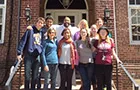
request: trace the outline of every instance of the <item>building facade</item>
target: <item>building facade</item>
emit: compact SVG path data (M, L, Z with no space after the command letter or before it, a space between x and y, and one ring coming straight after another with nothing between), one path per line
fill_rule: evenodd
M136 79L140 78L140 54L140 4L140 0L0 0L0 54L0 72L1 70L0 77L1 77L0 82L1 89L9 75L9 71L11 66L14 62L16 59L16 47L20 38L26 30L26 26L34 24L35 20L40 16L45 18L48 15L52 15L54 18L54 24L60 24L62 23L65 16L69 16L72 22L72 26L77 26L78 22L82 19L84 19L88 20L89 26L90 26L95 23L97 17L98 18L99 17L104 18L104 9L107 8L110 10L110 16L108 20L107 21L106 26L109 27L111 34L112 32L112 37L115 41L116 48L115 48L117 53L119 57L124 63L134 78ZM131 90L132 84L128 77L124 74L123 69L122 71L120 67L120 72L121 74L118 79L119 80L118 85L119 83L119 90ZM30 11L30 15L28 17L28 15L26 11ZM15 86L13 90L17 88Z

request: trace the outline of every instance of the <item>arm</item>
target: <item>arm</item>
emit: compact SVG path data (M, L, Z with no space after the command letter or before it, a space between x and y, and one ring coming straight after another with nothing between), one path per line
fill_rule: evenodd
M28 31L29 30L32 30L33 29L32 26L28 25L30 26L27 26Z
M42 61L44 68L44 69L47 73L49 70L46 60L45 54L47 46L45 39L43 42L43 49L41 57L42 55Z
M122 61L120 60L115 52L114 48L112 48L112 51L113 55L117 62L118 63L122 64Z
M25 46L29 35L29 31L27 30L24 34L19 43L19 44L17 48L17 58L18 60L22 60L22 56L21 58L23 51L23 50Z

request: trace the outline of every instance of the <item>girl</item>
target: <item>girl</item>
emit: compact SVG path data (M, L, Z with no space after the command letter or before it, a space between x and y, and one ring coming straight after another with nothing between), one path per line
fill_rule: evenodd
M59 61L59 68L61 80L61 82L59 90L72 90L72 77L74 69L74 65L76 64L75 61L75 46L71 37L71 33L69 28L65 28L62 32L62 34L60 34L64 37L59 41L58 53Z
M77 50L79 55L79 63L78 68L82 81L82 89L85 90L90 90L92 73L93 73L93 68L92 63L95 63L93 62L92 53L91 46L89 37L88 30L86 29L81 29L80 32L80 36L79 40L76 41Z
M53 29L55 28L49 28L47 32L47 37L48 37L45 41L44 39L43 45L42 60L44 61L42 61L44 68L44 80L45 78L44 85L44 89L42 90L48 90L49 80L51 80L51 90L55 90L56 81L56 77L58 66L58 62L57 49L57 45L56 34L56 30Z
M118 63L122 63L117 56L114 50L114 44L113 39L108 36L109 32L107 28L108 27L101 26L103 27L100 27L97 33L99 34L99 39L95 41L94 46L96 49L97 55L96 53L95 62L96 65L95 72L97 80L97 90L103 90L104 86L108 87L107 88L107 90L112 90L111 87L112 89L111 85L112 75L112 59L113 57L111 56L114 56Z

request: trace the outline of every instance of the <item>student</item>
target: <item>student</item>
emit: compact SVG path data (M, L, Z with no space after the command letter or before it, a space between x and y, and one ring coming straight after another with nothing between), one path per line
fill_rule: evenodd
M90 40L92 45L97 39L98 41L99 37L99 36L97 32L98 31L97 26L93 24L90 28ZM95 63L93 63L92 67L93 65L93 69L92 80L91 79L93 90L97 90L97 86L95 72ZM94 62L95 62L95 60L96 52L94 51L92 51L92 54ZM94 47L91 48L94 50Z
M74 41L79 39L80 35L80 30L83 29L87 29L89 34L89 28L87 20L83 19L79 22L78 26L77 30L78 30L74 35Z
M76 63L75 62L75 51L74 53L75 49L75 46L71 37L71 33L69 28L65 28L62 33L61 35L63 36L61 40L59 41L58 48L58 52L59 64L59 68L61 80L60 86L59 90L72 90L72 77L74 69Z
M43 40L47 39L47 32L49 28L54 27L53 24L54 19L53 18L52 16L47 16L45 19L45 25L42 27L41 31L42 35L41 34L42 40L43 43ZM42 72L43 70L42 66L43 68L42 62L41 63L39 70L38 81L37 89L40 89L41 87L41 78L44 77ZM32 30L32 26L28 26L27 29ZM41 61L40 59L41 62L42 60L42 57L40 57Z
M40 16L37 20L36 25L34 25L32 26L32 30L27 30L24 34L20 42L19 43L17 50L17 56L18 60L21 60L23 54L24 59L25 73L25 90L29 90L30 89L29 84L30 86L30 78L31 70L32 72L31 79L32 77L31 84L31 90L35 90L35 87L37 83L38 72L40 63L39 62L37 59L38 59L37 57L41 54L42 50L41 39L41 28L42 28L45 21L45 19L41 17Z
M50 82L51 88L49 89L54 90L55 90L56 80L57 71L58 67L58 62L57 49L57 45L56 34L56 30L53 29L55 28L49 28L47 32L47 37L48 37L47 39L43 41L43 45L42 60L44 61L42 61L44 69L44 78L45 80L44 85L44 89L42 90L48 90L49 80L51 80Z
M113 90L110 88L112 88L111 84L112 76L112 63L113 55L117 61L117 63L122 63L117 56L114 49L114 40L108 36L109 32L107 27L103 26L101 27L100 27L97 33L99 34L99 39L95 41L95 43L93 44L96 49L97 55L96 53L95 61L96 69L95 67L95 72L97 80L97 90L103 90L104 86L108 87L107 88L107 90Z
M91 84L92 73L93 73L92 63L94 63L92 56L92 52L91 45L89 37L88 30L86 29L81 29L80 32L80 37L76 42L77 49L79 56L79 61L78 70L80 74L82 82L82 89L85 90L90 90Z
M56 28L57 36L56 34L58 41L60 41L62 37L61 35L62 31L66 28L69 28L71 32L72 37L71 35L72 39L74 38L74 34L79 30L75 27L72 27L71 25L71 21L69 17L65 17L62 25L58 26L56 26Z

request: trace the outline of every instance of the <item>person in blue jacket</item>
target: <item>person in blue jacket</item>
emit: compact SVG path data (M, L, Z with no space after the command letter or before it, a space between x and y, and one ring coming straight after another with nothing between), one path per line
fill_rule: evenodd
M57 45L56 34L56 30L53 28L49 28L47 32L48 39L47 37L47 39L43 41L43 48L42 57L42 61L44 68L44 80L45 78L44 85L44 89L42 90L48 90L49 80L51 80L50 85L51 83L51 89L49 90L55 90L56 80L57 71L58 67L58 62L57 49Z
M24 34L19 43L17 50L17 58L18 60L22 60L22 54L24 58L25 74L25 90L30 90L30 86L29 88L30 82L30 75L32 72L31 79L32 77L31 82L31 90L35 90L35 87L37 83L38 71L40 63L37 59L39 58L37 58L42 52L41 37L41 32L40 32L42 27L43 27L45 20L45 19L41 17L40 16L37 20L36 24L32 26L32 30L27 30Z

